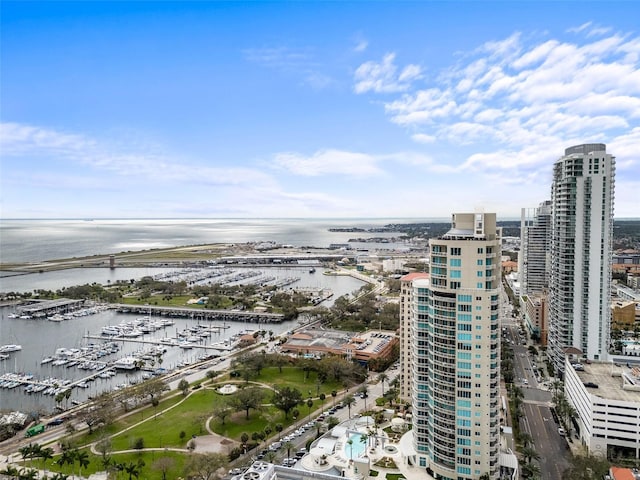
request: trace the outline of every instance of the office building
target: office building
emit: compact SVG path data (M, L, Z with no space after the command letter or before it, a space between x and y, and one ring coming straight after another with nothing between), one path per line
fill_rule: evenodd
M584 144L567 148L564 155L554 163L551 197L552 218L551 235L551 267L549 281L549 317L548 354L557 371L564 372L564 350L569 347L578 348L588 360L603 360L607 358L611 314L610 303L615 159L607 152L605 144Z
M496 226L496 215L484 213L453 214L451 229L441 237L430 240L430 277L413 279L411 334L412 344L412 408L414 464L424 468L437 480L477 480L485 473L495 480L499 475L499 303L501 240L501 229Z

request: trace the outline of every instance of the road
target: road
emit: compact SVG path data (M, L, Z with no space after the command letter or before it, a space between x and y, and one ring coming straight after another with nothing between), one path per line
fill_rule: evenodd
M542 480L556 480L562 477L562 472L568 467L570 452L566 439L558 433L558 426L551 412L552 401L552 394L540 384L541 377L536 375L538 363L529 351L529 343L525 335L521 333L517 320L513 318L511 305L503 296L502 317L503 336L511 343L514 353L514 383L521 387L524 395L523 408L524 415L520 424L522 431L530 434L533 440L535 449L540 456L539 466Z

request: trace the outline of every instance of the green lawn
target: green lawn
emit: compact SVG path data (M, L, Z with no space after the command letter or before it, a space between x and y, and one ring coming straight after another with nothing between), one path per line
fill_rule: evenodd
M215 405L222 400L222 396L211 390L201 389L185 398L181 396L177 397L177 401L184 400L181 404L153 419L148 420L126 432L112 438L113 451L122 450L132 448L132 443L138 438L143 438L145 448L160 448L165 447L186 448L187 441L194 435L198 436L206 433L204 423ZM150 409L147 413L147 418L152 415ZM184 431L185 435L181 438L180 432ZM163 410L159 406L158 411Z
M328 398L325 403L331 398L331 391L334 390L340 391L344 389L343 385L337 382L332 382L328 381L320 384L317 383L317 372L312 371L308 372L308 378L305 379L305 372L299 367L288 366L282 368L281 374L278 367L269 367L262 369L260 376L252 379L254 381L272 385L288 386L296 388L301 391L303 398L308 398L310 394L312 397L317 398L320 393L324 393Z

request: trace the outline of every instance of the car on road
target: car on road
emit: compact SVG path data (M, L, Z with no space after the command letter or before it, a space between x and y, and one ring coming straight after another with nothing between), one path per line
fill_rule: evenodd
M282 465L287 467L291 467L295 465L295 463L299 460L296 458L286 458L282 461Z
M564 431L563 427L558 427L558 433L560 436L564 436L565 434L565 429Z

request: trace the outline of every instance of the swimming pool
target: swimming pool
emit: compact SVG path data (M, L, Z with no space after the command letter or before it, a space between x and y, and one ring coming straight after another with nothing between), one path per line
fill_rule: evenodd
M353 441L351 445L347 442L345 442L343 451L345 458L350 459L360 457L362 456L366 449L367 441L362 442L363 435L358 433L354 433L349 435L349 440Z

